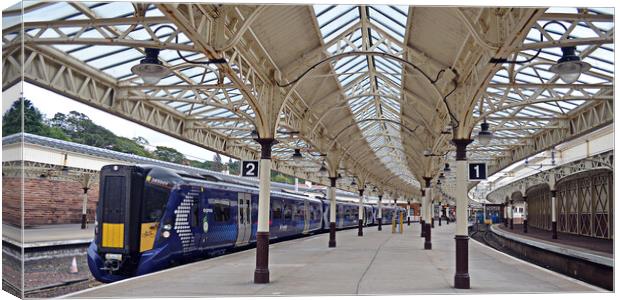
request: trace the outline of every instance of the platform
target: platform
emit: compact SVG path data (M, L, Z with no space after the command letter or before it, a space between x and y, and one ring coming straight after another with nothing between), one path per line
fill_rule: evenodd
M551 239L552 235L551 231L543 230L528 225L528 233L523 233L523 224L514 224L512 230L502 225L496 225L496 228L509 233L543 242L550 243L565 247L573 248L579 251L592 252L604 256L613 257L613 240L582 236L560 232L557 233L558 239Z
M614 267L613 250L613 241L591 241L593 238L575 236L573 237L566 237L567 233L562 236L558 235L559 238L554 240L549 237L541 236L541 230L532 232L528 227L528 233L523 233L522 228L515 228L512 230L508 229L502 225L494 225L490 228L492 232L503 237L531 246L556 253L583 260L594 263L613 268ZM605 249L608 243L610 244L612 253L592 250L593 249Z
M89 243L94 237L94 225L90 223L86 229L81 229L81 224L65 224L47 225L35 226L24 229L23 243L20 228L4 223L2 226L2 240L19 247L23 245L24 248L54 246Z
M328 233L274 244L270 246L270 260L271 284L256 284L252 282L255 263L255 249L243 251L115 283L105 285L66 296L78 298L111 298L195 296L312 295L354 295L496 293L546 293L604 291L601 289L511 257L469 239L471 290L461 290L452 288L455 264L454 223L449 225L437 226L433 229L433 250L424 250L418 224L405 226L405 234L392 234L389 226L384 226L384 230L379 232L376 227L365 228L363 237L357 237L357 230L337 231L337 248L328 248ZM408 273L412 276L402 276Z

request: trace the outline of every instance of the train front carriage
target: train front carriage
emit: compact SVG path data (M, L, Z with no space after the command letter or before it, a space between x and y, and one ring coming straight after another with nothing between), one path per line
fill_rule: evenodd
M159 172L147 167L116 165L103 167L100 174L100 193L96 215L95 232L95 238L87 250L89 267L94 276L101 281L107 282L114 281L135 275L144 252L150 251L161 237L162 227L161 221L174 186L179 182L174 178L168 178L167 174L152 174ZM166 180L155 179L153 175L166 178ZM163 227L164 232L171 224L167 223ZM151 201L142 201L149 198Z

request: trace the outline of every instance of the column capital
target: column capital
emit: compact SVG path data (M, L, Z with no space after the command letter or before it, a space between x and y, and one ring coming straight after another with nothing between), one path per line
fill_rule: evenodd
M378 195L379 202L380 200L381 202L383 195Z
M426 188L430 188L432 179L432 177L423 177L423 178L425 182L425 186Z
M359 191L359 196L363 196L364 190L365 189L361 189L357 190Z
M456 147L456 160L459 161L467 160L466 155L466 147L474 140L468 139L453 139L452 142Z
M330 186L332 187L336 187L336 183L337 177L329 177L330 182Z
M261 145L261 159L271 159L271 147L279 142L273 138L258 138L254 140Z

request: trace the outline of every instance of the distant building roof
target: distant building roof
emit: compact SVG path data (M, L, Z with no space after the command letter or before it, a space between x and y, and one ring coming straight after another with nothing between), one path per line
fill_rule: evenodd
M18 133L1 138L3 147L10 145L22 143L22 137L25 144L31 144L69 152L82 154L88 156L107 159L129 163L153 165L184 171L189 173L210 175L223 180L231 182L236 182L248 184L252 184L258 186L258 180L254 178L250 178L237 176L200 168L168 162L127 153L120 152L81 144L27 133ZM317 186L309 188L299 184L298 188L300 192L322 192L326 188ZM288 184L273 182L271 184L272 188L277 188L289 190L294 190L296 186ZM354 193L338 190L337 195L343 197L349 197L354 198L358 196ZM26 156L24 160L30 160Z

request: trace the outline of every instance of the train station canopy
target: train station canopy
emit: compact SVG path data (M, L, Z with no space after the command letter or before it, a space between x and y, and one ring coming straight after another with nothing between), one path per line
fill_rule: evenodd
M26 1L3 12L3 90L24 81L199 146L242 160L260 158L260 146L254 138L275 138L278 142L273 148L273 170L328 185L327 176L338 177L338 188L353 191L360 189L393 196L417 197L426 177L443 181L442 192L450 198L455 172L442 171L455 159L451 139L474 139L468 148L468 160L487 162L490 175L511 164L613 122L614 36L613 8L446 7L381 5L242 5L202 3L98 2L54 2ZM492 139L477 140L480 131Z

